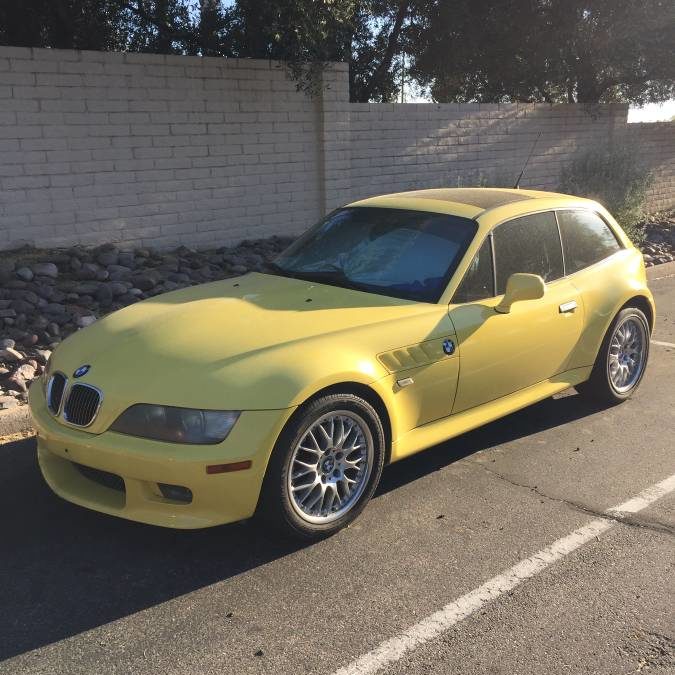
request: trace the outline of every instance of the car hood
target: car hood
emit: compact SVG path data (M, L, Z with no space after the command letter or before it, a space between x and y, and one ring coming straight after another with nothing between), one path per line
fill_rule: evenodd
M336 350L349 349L351 340L358 340L359 329L426 313L435 306L273 275L252 273L241 277L188 288L158 296L116 312L68 338L55 352L52 369L62 371L69 377L80 365L91 365L90 371L78 381L94 384L104 392L107 410L118 412L134 402L147 402L206 408L258 409L288 406L293 403L286 392L281 396L281 379L286 378L289 391L294 387L293 378L312 377L305 360L316 359L316 343L310 351L307 344L331 339L323 358L329 364ZM370 356L397 345L388 341L386 331L376 330L383 340L363 339ZM372 379L386 374L370 364L368 368Z

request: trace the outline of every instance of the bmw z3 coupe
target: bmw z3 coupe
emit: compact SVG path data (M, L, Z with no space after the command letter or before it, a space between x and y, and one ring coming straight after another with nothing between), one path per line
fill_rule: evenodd
M607 211L597 202L565 195L526 190L468 188L423 190L369 198L336 210L294 242L267 270L167 293L115 312L67 339L55 352L41 381L30 389L30 403L38 434L39 465L48 485L61 497L85 507L145 523L178 528L202 528L257 516L277 530L310 539L331 534L353 521L374 494L384 466L573 386L584 396L611 404L628 398L640 384L647 362L655 311L641 255Z

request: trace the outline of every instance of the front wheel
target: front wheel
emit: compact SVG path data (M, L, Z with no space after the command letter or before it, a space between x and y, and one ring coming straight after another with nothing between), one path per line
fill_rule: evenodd
M323 396L309 403L299 410L281 435L270 460L264 483L259 513L269 523L296 537L314 539L330 535L344 527L357 517L371 497L379 482L385 457L385 439L381 421L375 409L365 400L355 395L346 393Z
M639 385L643 377L648 362L650 333L649 324L643 312L636 307L628 307L619 312L604 338L589 380L577 387L579 393L603 403L617 403L629 398Z

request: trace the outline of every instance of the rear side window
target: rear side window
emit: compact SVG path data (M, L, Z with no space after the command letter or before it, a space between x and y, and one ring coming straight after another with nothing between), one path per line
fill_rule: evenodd
M492 297L494 296L493 284L494 286L492 252L491 248L490 237L487 237L473 259L470 266L465 275L453 298L453 303L464 303L473 302Z
M515 273L527 273L540 275L547 282L563 277L563 262L559 231L553 211L519 217L500 225L493 231L497 285L497 294L504 294L508 277Z
M620 245L611 229L598 215L590 211L580 210L567 210L557 212L565 257L566 273L571 274L602 260L621 249Z

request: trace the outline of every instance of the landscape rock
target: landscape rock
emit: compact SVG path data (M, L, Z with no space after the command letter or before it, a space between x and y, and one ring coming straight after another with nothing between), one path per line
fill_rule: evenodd
M20 361L23 359L23 355L13 347L7 347L0 350L0 360L11 362L16 361Z
M98 319L92 315L84 315L86 316L81 316L77 318L76 323L78 327L83 328L88 326L94 323Z
M56 278L58 275L58 270L57 265L51 262L45 262L32 265L30 269L35 276L43 276L52 278Z
M21 267L16 270L16 276L21 280L25 282L33 281L34 275L31 269L27 267Z

